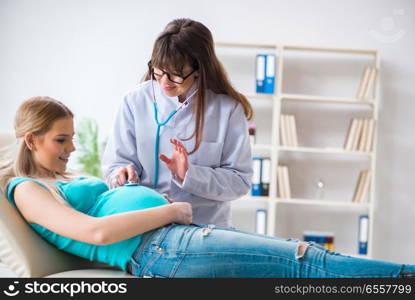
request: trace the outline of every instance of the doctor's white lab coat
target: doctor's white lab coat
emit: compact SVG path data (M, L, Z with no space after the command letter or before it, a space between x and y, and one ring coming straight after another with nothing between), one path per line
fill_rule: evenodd
M252 159L247 124L242 105L226 95L218 94L208 90L206 96L204 132L201 145L195 153L189 156L189 168L183 182L178 182L173 176L163 161L159 161L159 177L157 191L161 193L166 193L176 201L188 202L192 204L193 212L193 222L200 224L213 224L227 227L231 226L231 212L230 201L238 198L250 192L252 173ZM132 164L137 171L139 178L139 184L152 187L154 176L155 152L155 138L157 126L154 118L153 95L150 81L146 81L125 96L118 113L103 156L103 169L107 182L111 184L113 173L120 167ZM195 126L192 111L192 103L198 99L195 95L186 107L179 110L165 126L161 127L159 153L171 157L173 150L173 145L169 142L170 138L187 138L193 133ZM180 105L177 97L168 97L162 91L158 83L154 81L155 96L157 101L159 122L163 122L172 111ZM190 141L181 141L188 151L192 151L195 141L193 137ZM188 96L194 89L194 85L189 91Z

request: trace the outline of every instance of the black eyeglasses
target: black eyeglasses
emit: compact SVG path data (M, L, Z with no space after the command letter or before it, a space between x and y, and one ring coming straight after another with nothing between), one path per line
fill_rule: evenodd
M151 72L156 79L161 79L164 74L166 74L168 79L172 82L176 83L177 84L181 84L194 73L198 69L193 69L190 73L185 76L178 75L163 71L158 69L156 72L154 68L153 69L152 67Z

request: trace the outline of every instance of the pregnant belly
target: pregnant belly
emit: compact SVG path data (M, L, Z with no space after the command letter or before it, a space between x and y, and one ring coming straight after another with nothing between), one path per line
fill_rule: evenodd
M159 193L152 189L142 186L137 186L123 186L108 191L100 195L96 203L88 214L97 217L130 211L144 209L169 204L169 202Z

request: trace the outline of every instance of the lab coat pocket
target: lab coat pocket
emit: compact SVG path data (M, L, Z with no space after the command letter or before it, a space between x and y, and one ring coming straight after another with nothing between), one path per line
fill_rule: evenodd
M201 166L216 167L220 167L222 153L223 143L221 142L204 142L202 141L199 148L198 149L194 154L195 155L194 162L197 165Z

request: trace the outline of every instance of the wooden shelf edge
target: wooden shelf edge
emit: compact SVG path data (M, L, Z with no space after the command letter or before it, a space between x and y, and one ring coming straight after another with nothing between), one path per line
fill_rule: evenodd
M334 206L344 206L355 207L368 208L370 207L370 203L366 202L359 203L347 202L343 202L326 200L304 199L295 199L297 198L288 199L276 198L274 201L277 203L295 204L306 205L313 205Z
M269 48L276 49L280 47L284 50L301 51L326 52L342 53L351 54L365 54L377 56L378 54L378 50L372 49L347 48L336 47L322 46L308 46L292 45L288 45L268 43L233 42L215 41L215 46L226 47L254 48Z
M235 42L230 42L216 41L214 42L215 46L224 47L246 48L266 48L277 49L278 45L277 44L259 43L255 43Z
M248 99L250 98L259 99L263 99L272 100L277 97L276 96L275 94L257 93L244 93L244 94Z
M308 205L331 206L345 206L363 208L369 209L371 205L369 202L356 203L350 202L343 202L326 200L304 199L291 198L291 199L274 198L269 196L260 196L244 195L236 200L243 201L263 201L268 202L272 204L282 204L280 203L289 204Z
M237 200L246 201L270 201L271 199L271 197L267 196L258 196L246 195L237 199Z
M283 94L285 93L281 94L280 99L284 101L295 101L314 102L337 103L342 103L360 105L367 105L374 106L376 102L372 99L360 100L355 98L341 97L318 96L314 95L294 94Z
M278 151L291 152L303 152L307 153L328 154L338 154L345 155L364 156L369 156L369 157L373 155L373 152L353 151L347 151L341 148L322 148L302 147L278 146L278 148L277 146Z
M251 144L251 145L254 151L255 150L264 150L271 151L273 147L272 145L262 144Z
M376 56L378 54L378 50L372 49L347 48L333 47L310 46L289 45L282 45L282 46L284 50L303 51L325 52L343 53L350 54L365 54L372 55Z

